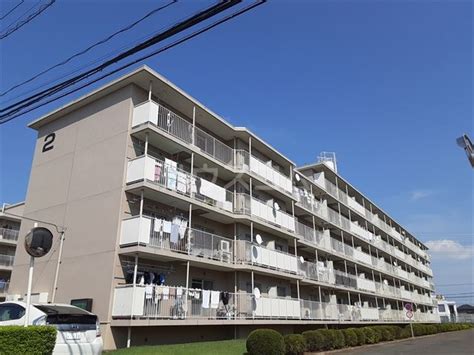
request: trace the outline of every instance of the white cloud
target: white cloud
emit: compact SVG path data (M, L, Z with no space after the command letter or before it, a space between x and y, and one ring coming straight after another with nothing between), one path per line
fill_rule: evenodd
M464 246L457 242L452 240L434 240L426 242L426 246L430 249L429 252L434 258L447 259L455 259L459 260L466 259L473 257L474 253L474 245Z
M411 192L411 197L409 198L413 201L417 201L419 200L430 196L433 195L433 191L427 190L415 190Z

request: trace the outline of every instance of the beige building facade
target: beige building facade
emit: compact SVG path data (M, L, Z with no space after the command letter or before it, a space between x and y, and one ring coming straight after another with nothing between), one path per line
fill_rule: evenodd
M24 217L53 223L65 229L62 257L58 274L56 268L59 252L59 230L52 230L55 235L53 250L35 263L33 290L43 300L68 303L78 299L92 299L92 311L100 316L106 349L135 345L222 339L244 336L255 327L274 327L284 332L330 324L339 325L376 323L435 322L440 321L431 297L433 286L428 249L405 229L337 173L334 159L325 154L314 164L297 168L294 163L247 129L234 127L167 80L147 67L143 67L31 123L38 135L24 211ZM16 253L8 297L14 300L25 296L29 257L21 247ZM25 219L21 225L19 244L34 223ZM408 302L413 308L412 314L403 309ZM55 275L59 280L52 300Z

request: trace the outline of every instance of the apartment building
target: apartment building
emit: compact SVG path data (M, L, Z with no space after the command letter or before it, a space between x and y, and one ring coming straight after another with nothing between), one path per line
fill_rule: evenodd
M24 204L22 201L21 203L11 204L3 204L2 208L0 211L0 301L4 301L8 292L13 264L14 257L17 244Z
M142 67L31 123L38 135L24 213L29 218L51 222L67 229L54 301L52 288L59 251L56 243L50 254L36 261L33 290L49 301L68 303L72 300L87 299L102 321L105 345L108 349L133 345L222 339L245 336L250 330L264 326L290 332L329 324L337 325L409 322L404 304L413 303L413 320L417 322L438 322L437 309L430 296L433 291L432 275L427 247L337 173L334 159L324 154L315 164L298 168L292 161L245 128L232 126L172 83L147 67ZM12 299L25 297L28 257L20 248L16 255L9 295ZM20 230L27 231L32 224L24 220Z

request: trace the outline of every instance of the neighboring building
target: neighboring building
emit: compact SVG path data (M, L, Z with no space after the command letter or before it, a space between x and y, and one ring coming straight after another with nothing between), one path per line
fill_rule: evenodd
M9 287L15 252L17 244L21 221L21 217L17 217L23 215L24 202L10 205L4 203L0 212L0 301L5 300Z
M458 322L458 313L455 301L452 301L446 300L443 296L439 295L435 298L437 298L438 308L438 312L440 319L442 323L450 322L454 323Z
M432 274L427 248L385 212L363 195L335 171L335 162L326 156L318 163L299 168L290 160L245 128L232 126L161 76L144 66L30 124L38 133L24 216L67 227L55 302L69 302L74 299L89 299L102 324L106 349L125 346L131 335L131 345L221 339L244 336L255 327L273 327L285 332L322 324L395 322L402 323L408 320L403 304L414 303L414 320L420 322L439 322L432 296ZM56 246L50 254L36 261L33 290L51 301L58 251ZM9 293L12 299L24 297L29 258L23 249L18 249ZM33 224L25 220L20 228L26 232Z
M464 304L457 308L458 315L457 316L457 320L462 323L466 322L469 323L474 323L474 306L468 305L469 304Z

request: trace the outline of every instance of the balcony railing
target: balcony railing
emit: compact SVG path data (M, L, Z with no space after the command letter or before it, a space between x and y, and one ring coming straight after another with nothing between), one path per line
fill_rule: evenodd
M220 186L200 177L191 174L177 167L175 162L168 160L165 161L148 156L141 156L128 162L127 179L127 183L142 180L150 181L164 188L195 199L201 202L232 212L233 208L233 193Z
M285 229L292 232L295 232L295 221L293 216L283 211L278 209L274 206L269 206L263 201L250 197L250 195L242 193L237 193L234 206L234 213L250 215L271 224Z
M14 256L10 255L8 255L0 254L0 265L8 267L13 266L14 258Z
M226 165L233 167L234 165L234 156L233 149L224 143L218 140L209 134L200 129L196 127L195 130L195 136L194 143L201 151L214 158Z
M408 321L402 310L381 309L343 304L339 304L291 298L263 297L256 298L253 294L194 289L187 289L183 287L159 286L152 285L138 286L126 285L115 288L112 316L116 318L129 318L155 320L180 320L191 319L224 320L263 319L308 320L349 321L377 321L381 322ZM439 321L434 314L429 313L415 312L415 321Z
M17 230L4 228L0 228L0 240L2 240L17 241L18 239L19 231Z
M298 272L297 260L295 256L278 250L270 249L260 245L250 243L250 242L239 240L236 247L237 253L237 262L246 264L250 264L272 269L295 274Z
M187 227L177 232L177 236L169 232L165 232L162 228L155 228L159 224L157 219L144 216L140 216L122 220L122 226L120 244L124 246L129 245L144 245L190 255L219 261L227 263L233 263L233 240L200 230Z
M253 155L250 155L248 151L243 150L239 149L240 150L235 150L235 168L240 170L247 171L251 172L257 175L261 178L269 183L274 186L283 189L287 193L292 194L292 182L290 178L278 170Z

